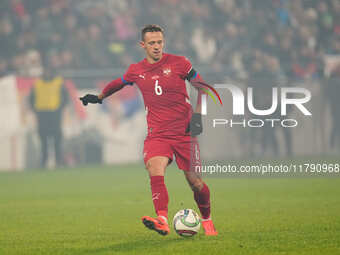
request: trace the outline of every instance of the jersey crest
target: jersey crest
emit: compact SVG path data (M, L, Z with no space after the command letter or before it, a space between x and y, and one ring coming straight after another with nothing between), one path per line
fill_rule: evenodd
M163 69L163 74L166 76L170 76L171 75L171 71L170 67L167 67Z

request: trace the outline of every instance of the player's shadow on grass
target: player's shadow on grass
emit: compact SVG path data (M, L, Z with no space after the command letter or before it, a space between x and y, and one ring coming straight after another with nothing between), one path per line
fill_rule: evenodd
M164 247L168 244L182 242L187 240L183 238L174 238L164 237L164 239L160 239L154 240L156 239L144 240L146 239L128 242L124 242L105 247L98 248L94 249L85 249L81 251L81 254L101 254L104 252L123 252L140 251L141 253L142 254L158 250L161 248L164 249Z

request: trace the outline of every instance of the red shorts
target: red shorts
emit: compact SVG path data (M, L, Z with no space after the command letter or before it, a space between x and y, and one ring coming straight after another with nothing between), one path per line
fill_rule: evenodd
M184 170L184 171L195 170L196 167L200 167L201 165L199 146L197 138L193 138L189 136L179 136L181 137L169 138L153 138L147 137L144 142L144 148L143 153L145 166L150 158L157 156L164 156L170 158L169 165L173 159L173 155L175 155L175 158L178 168Z

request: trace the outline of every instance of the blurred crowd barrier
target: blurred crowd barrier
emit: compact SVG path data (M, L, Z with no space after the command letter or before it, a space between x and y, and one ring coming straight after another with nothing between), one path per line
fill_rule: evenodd
M106 163L106 164L135 162L141 159L141 148L146 130L144 112L141 99L136 87L127 87L118 94L109 98L101 105L92 105L85 108L79 100L79 96L89 93L97 93L106 82L100 81L96 82L97 90L77 89L71 79L67 79L65 83L70 99L63 116L63 134L64 138L63 149L63 161L66 166ZM0 85L5 99L1 103L0 119L1 117L0 169L4 170L9 169L21 170L27 168L38 168L40 160L40 146L37 134L37 125L35 116L29 106L29 97L35 78L8 76L0 79ZM54 167L53 151L49 151L49 167Z
M293 128L271 127L251 128L238 125L213 127L212 118L232 119L237 120L232 114L232 100L231 93L225 90L217 89L223 101L223 106L214 104L212 100L208 99L208 115L204 116L204 131L200 138L201 155L203 160L225 160L237 158L276 157L286 157L306 155L331 155L339 152L337 145L331 142L339 135L336 123L337 119L332 106L332 99L328 93L329 84L317 79L291 81L288 86L306 88L311 92L312 100L305 105L308 110L312 112L312 116L304 116L296 107L289 111L285 118L292 118L297 120L298 126ZM142 147L146 132L146 125L144 108L141 96L136 86L128 86L116 94L105 100L102 105L82 106L78 97L87 93L98 93L108 81L96 81L94 90L78 88L72 79L66 79L65 83L70 99L63 116L63 157L65 166L76 166L88 164L106 164L133 163L142 161ZM40 153L36 121L28 103L28 98L35 79L11 76L0 79L0 84L4 100L0 102L1 135L0 152L0 169L5 170L11 169L18 170L37 168L39 164ZM232 83L245 91L249 84L229 80L228 83ZM52 151L48 167L54 168ZM192 89L192 101L195 105L195 90ZM255 104L265 98L254 97ZM259 118L249 115L244 115L244 119ZM265 109L270 106L271 94L268 103ZM263 94L259 86L253 90L259 90ZM282 118L274 115L269 118ZM337 109L340 103L335 102Z

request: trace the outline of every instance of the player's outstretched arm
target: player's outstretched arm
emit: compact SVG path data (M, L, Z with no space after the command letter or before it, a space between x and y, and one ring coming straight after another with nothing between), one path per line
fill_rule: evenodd
M107 84L101 93L101 94L98 95L88 94L84 96L79 98L82 102L84 106L88 105L89 103L94 104L98 104L96 103L102 104L103 99L109 96L123 88L126 83L123 82L121 78L117 78L119 79L116 79Z

